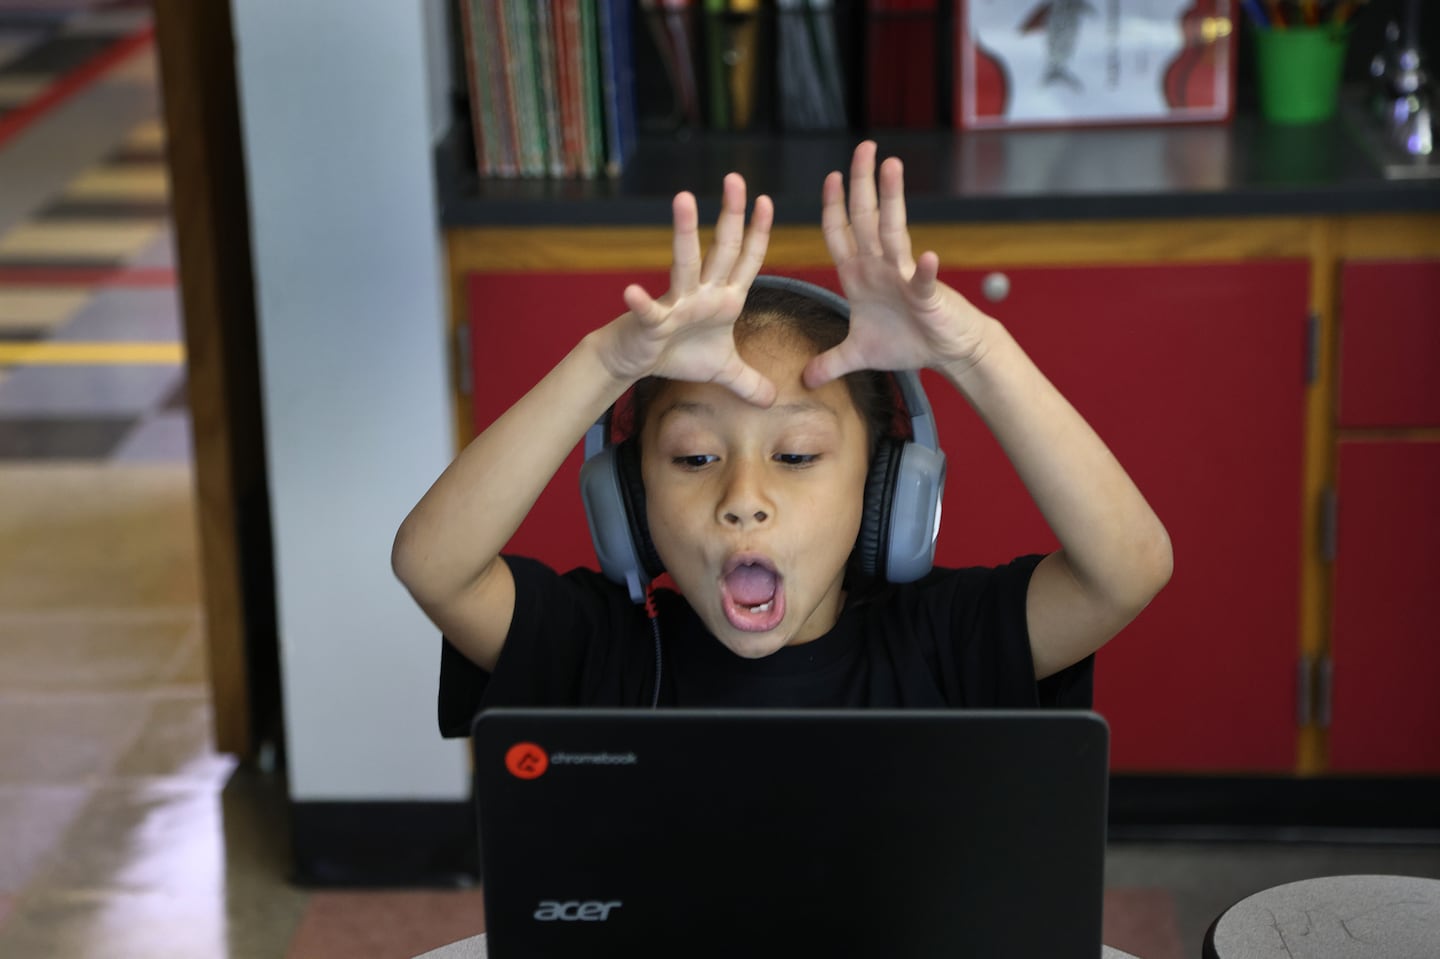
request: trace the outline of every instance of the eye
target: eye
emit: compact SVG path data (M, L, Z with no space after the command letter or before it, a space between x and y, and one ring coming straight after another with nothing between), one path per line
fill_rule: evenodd
M773 459L783 465L793 467L805 467L811 465L820 458L818 454L778 453L774 455Z
M698 470L717 461L718 456L707 454L694 454L696 455L678 456L672 458L673 464L687 470Z

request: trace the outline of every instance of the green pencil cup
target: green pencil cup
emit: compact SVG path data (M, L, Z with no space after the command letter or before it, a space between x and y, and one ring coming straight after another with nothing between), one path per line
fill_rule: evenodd
M1327 120L1335 114L1349 30L1329 25L1315 27L1291 27L1284 29L1261 29L1253 31L1261 112L1268 121L1286 124L1305 124Z

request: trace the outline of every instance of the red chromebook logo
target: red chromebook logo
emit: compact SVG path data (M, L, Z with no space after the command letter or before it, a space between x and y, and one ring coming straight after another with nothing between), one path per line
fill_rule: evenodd
M507 751L505 761L507 769L518 778L526 780L535 779L544 774L549 767L549 757L543 748L533 743L523 742L514 745Z

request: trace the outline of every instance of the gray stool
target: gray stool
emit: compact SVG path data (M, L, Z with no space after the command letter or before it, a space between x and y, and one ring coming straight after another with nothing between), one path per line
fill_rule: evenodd
M1239 901L1218 917L1204 936L1203 959L1411 959L1440 958L1440 880L1400 876L1355 875L1317 878L1276 886Z

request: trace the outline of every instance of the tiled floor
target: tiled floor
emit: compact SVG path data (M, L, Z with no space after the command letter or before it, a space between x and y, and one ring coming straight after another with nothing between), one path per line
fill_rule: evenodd
M174 284L153 55L143 42L58 99L54 91L145 29L144 3L91 0L0 0L0 384L0 957L8 959L406 958L470 934L484 923L478 891L314 891L289 885L283 790L275 776L213 753L205 676L181 331ZM1194 957L1208 922L1238 898L1280 882L1337 872L1392 872L1440 876L1440 852L1431 847L1114 843L1107 862L1106 941L1148 959Z

